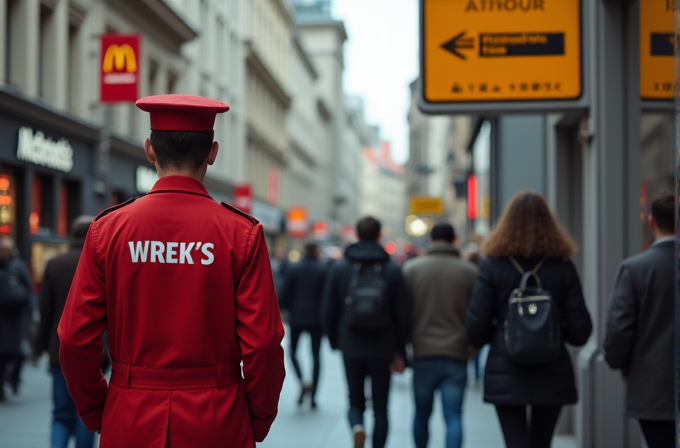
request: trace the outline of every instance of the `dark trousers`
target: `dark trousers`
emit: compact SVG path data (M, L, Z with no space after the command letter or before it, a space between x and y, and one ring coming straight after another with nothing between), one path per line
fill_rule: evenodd
M559 415L561 410L561 406L505 406L495 405L505 440L506 448L550 448L553 435ZM529 409L529 415L526 414Z
M295 327L291 327L290 350L290 356L297 377L302 383L303 375L296 355L297 353L297 348L300 336L304 332L309 333L311 340L311 344L313 360L312 389L312 399L314 399L318 385L320 373L320 348L323 335L323 331L319 328Z
M365 377L371 377L372 406L374 413L375 426L372 441L372 448L384 448L388 432L388 414L387 409L391 377L390 365L393 359L356 359L344 357L344 361L349 393L350 407L348 415L350 426L363 425L363 414L366 408L365 387Z
M675 422L672 420L663 421L645 420L639 420L642 431L647 444L648 448L674 448L676 436Z
M5 380L9 377L11 383L18 384L20 377L21 366L22 366L24 357L22 355L6 353L0 353L0 397L4 397L4 388ZM10 372L7 371L9 366Z

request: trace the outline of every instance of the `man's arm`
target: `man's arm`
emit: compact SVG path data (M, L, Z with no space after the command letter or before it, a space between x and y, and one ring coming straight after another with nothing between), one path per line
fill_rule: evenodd
M340 317L340 312L338 309L337 290L339 286L338 277L342 273L339 268L341 261L333 264L327 273L324 285L324 289L322 301L322 323L330 344L333 349L338 349L338 325Z
M622 264L619 270L610 302L606 325L606 333L603 346L605 358L610 367L624 371L628 371L635 333L637 317L637 300L632 282L630 269L626 264Z
M87 236L78 267L72 284L58 328L58 333L60 340L60 361L69 391L76 405L77 411L86 427L92 431L101 430L103 410L108 390L107 383L101 371L103 347L102 335L107 326L106 309L106 293L103 269L96 253L96 222L91 225Z
M258 224L251 229L251 241L246 254L246 262L236 292L236 330L242 354L243 368L247 399L254 436L257 443L264 440L277 414L277 408L285 374L283 352L281 344L284 335L284 331L277 302L276 294L262 226Z

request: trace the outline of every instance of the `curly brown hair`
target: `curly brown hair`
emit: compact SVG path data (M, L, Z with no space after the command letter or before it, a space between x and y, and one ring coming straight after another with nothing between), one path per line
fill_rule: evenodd
M503 257L523 257L570 258L576 250L576 246L572 239L556 220L544 198L535 192L525 191L517 194L511 199L505 208L499 220L485 240L482 249L484 255Z

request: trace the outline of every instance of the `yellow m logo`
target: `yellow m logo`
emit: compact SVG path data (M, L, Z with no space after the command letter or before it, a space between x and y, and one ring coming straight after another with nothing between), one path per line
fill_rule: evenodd
M120 46L116 44L112 44L107 49L104 57L102 69L104 73L108 73L112 71L115 63L115 69L119 71L123 70L124 68L130 73L135 73L137 70L136 56L133 50L127 43Z

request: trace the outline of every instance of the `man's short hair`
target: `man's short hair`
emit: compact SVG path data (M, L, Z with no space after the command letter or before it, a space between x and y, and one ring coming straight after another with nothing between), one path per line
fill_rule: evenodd
M201 132L189 131L162 131L152 130L150 137L151 144L156 154L158 162L161 168L173 167L181 169L185 169L198 170L205 162L210 152L214 137L214 131Z
M666 190L656 195L651 204L651 214L659 230L666 233L673 233L675 228L675 198L671 191Z
M361 219L357 222L356 226L356 230L357 236L360 241L377 241L380 235L381 229L381 222L374 218L369 216Z
M433 226L430 232L430 239L433 241L445 241L449 243L454 243L456 236L454 228L451 224L445 223L438 223Z
M305 243L304 248L304 252L306 256L311 257L316 257L318 253L318 245L315 241L310 241Z

